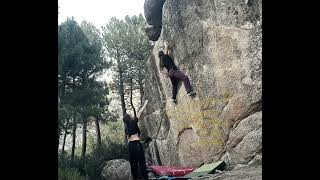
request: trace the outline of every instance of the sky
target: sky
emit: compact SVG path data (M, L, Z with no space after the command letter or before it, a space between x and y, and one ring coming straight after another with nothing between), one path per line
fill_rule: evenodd
M116 17L123 20L126 15L139 15L140 13L144 16L143 11L144 0L58 0L59 7L59 11L58 24L66 20L67 17L74 17L76 21L80 24L84 20L92 23L98 28L105 25L111 17Z
M108 22L111 17L116 17L123 20L126 15L138 15L140 14L144 15L143 9L145 0L58 0L59 7L58 24L65 21L67 17L71 18L73 16L76 21L80 24L84 20L93 23L97 28L101 28L103 26ZM112 79L112 75L110 71L109 71L103 75L100 80L110 82ZM111 109L114 108L120 107L119 101L113 100L110 105ZM117 96L111 93L111 97Z
M98 28L102 28L100 27L105 25L111 17L116 17L123 20L126 15L138 15L140 14L144 15L143 9L145 0L58 0L59 8L58 25L65 21L67 17L71 18L73 16L76 21L80 24L84 20L92 23ZM102 79L109 81L111 80L111 74L107 73L103 75Z

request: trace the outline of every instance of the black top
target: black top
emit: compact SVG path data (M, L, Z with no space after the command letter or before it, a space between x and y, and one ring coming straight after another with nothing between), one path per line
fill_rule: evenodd
M165 54L161 56L160 61L160 65L161 71L164 66L168 71L171 69L175 69L175 70L179 69L175 66L173 59L169 56Z
M134 120L130 120L127 124L126 130L126 134L130 136L138 133L139 137L140 135L140 130L137 123L138 123L138 118L134 118Z

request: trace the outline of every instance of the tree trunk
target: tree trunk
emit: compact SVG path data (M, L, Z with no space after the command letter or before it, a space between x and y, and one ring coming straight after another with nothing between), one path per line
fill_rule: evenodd
M64 98L65 94L66 84L65 80L63 80L63 84L62 87L63 85L62 90L62 96L61 94L62 100Z
M60 76L62 76L61 80L62 78L62 86L61 95L61 99L64 99L66 87L66 76L64 73Z
M140 104L142 104L143 103L144 91L142 82L139 82L140 98ZM139 81L140 81L140 80L139 79Z
M62 100L60 99L64 99L66 86L66 75L63 73L61 76L62 82L61 97L58 97L58 102ZM59 143L60 139L60 135L62 134L60 134L62 130L59 128L58 129L58 140L59 138L58 145ZM64 152L64 145L63 146L62 153ZM63 143L63 144L65 143L65 139ZM66 136L65 134L64 136Z
M84 168L85 161L86 147L86 145L87 141L86 143L87 135L86 137L87 129L87 122L86 118L83 118L83 131L82 136L83 134L82 140L83 138L82 143L82 149L81 154L82 164Z
M118 51L117 53L117 57L116 59L117 63L117 67L119 75L119 92L121 100L121 104L123 115L123 117L126 113L125 101L124 94L125 94L124 91L124 87L123 72L121 67L120 56ZM124 138L124 142L127 143L127 139L125 131L124 132L125 136ZM124 125L125 127L125 124Z
M78 124L74 123L72 134L72 148L71 157L71 161L74 162L75 147L76 139L76 133L77 125Z
M97 147L100 148L102 143L101 140L101 135L99 122L98 117L95 118L95 122L97 137Z
M121 100L121 104L123 115L127 114L126 113L125 101L124 94L125 94L124 91L124 86L123 73L120 62L120 57L118 57L117 62L118 71L119 75L119 92Z
M74 161L75 150L76 136L77 123L76 122L76 116L77 115L73 114L73 123L72 138L72 145L71 160L72 164ZM74 80L75 82L75 78L73 75L72 80L72 88L75 88L73 87L75 83Z
M62 155L64 153L65 149L65 145L67 134L67 132L68 128L67 128L69 121L69 120L68 118L65 126L65 131L63 140L62 151Z
M139 70L139 74L138 81L140 93L140 104L144 103L143 102L144 92L143 84L142 80L143 82L143 77L141 71L142 70Z
M136 111L133 103L133 81L131 77L130 82L130 103L133 109L134 115L134 117L137 117Z

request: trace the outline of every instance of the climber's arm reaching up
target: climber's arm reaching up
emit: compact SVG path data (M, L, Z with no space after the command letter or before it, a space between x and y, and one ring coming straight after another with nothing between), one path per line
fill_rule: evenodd
M160 51L159 54L159 58L160 58L159 62L160 72L162 72L164 67L163 56L164 55L168 55L168 47L167 42L164 42L164 51ZM163 54L160 54L161 53Z
M162 72L164 68L163 61L163 59L161 57L159 60L159 64L160 72Z
M166 55L170 55L168 54L169 50L168 45L165 41L165 45L164 43L165 47L164 48L164 54Z
M160 52L162 53L161 58L159 54L160 59L159 61L160 73L165 75L168 76L168 73L164 71L164 64L163 60L164 62L164 57L162 56L168 56L169 50L167 42L164 42L164 49L163 53L162 51Z
M144 104L140 110L139 111L137 115L138 120L145 109L146 105L148 104L148 100L146 100Z

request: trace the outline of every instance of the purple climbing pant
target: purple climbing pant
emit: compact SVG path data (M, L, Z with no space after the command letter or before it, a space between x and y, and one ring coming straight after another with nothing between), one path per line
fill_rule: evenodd
M172 69L170 71L169 69L168 75L170 78L172 85L172 99L176 99L177 92L178 88L178 83L179 81L183 81L185 88L187 92L188 93L192 91L192 88L188 77L182 72L178 70Z

